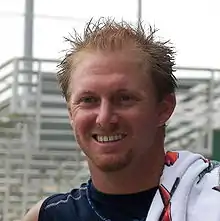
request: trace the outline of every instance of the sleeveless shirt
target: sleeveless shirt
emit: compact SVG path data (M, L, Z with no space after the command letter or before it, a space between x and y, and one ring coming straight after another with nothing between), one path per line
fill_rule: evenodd
M157 190L157 187L152 188L152 189L132 194L119 195L107 194L98 191L94 186L90 180L88 183L83 183L78 189L74 189L68 193L56 194L49 197L44 201L40 209L39 216L39 221L102 221L140 221L145 220L152 201Z

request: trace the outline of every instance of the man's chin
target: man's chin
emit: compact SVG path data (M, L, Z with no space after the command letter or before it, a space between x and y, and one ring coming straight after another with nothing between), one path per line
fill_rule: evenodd
M122 170L127 167L130 163L132 158L131 159L131 155L126 155L120 158L114 157L103 157L102 155L102 158L94 160L91 162L95 167L104 172L116 172Z
M113 163L115 164L107 163L103 164L105 163L96 165L101 171L106 172L117 172L122 170L128 165L125 163Z

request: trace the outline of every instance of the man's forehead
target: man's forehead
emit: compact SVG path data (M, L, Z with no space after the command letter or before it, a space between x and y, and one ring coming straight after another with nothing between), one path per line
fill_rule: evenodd
M83 75L102 74L112 74L116 72L121 73L129 73L134 72L137 74L146 70L146 68L143 68L143 63L140 62L140 59L132 55L125 54L121 55L120 53L112 53L102 54L94 52L94 54L86 54L85 56L81 57L81 61L79 61L75 69L74 69L72 73L72 77L76 79L80 76L81 78Z
M112 89L119 90L123 88L126 89L130 88L135 86L135 81L132 81L128 76L128 75L121 73L112 73L108 74L95 72L96 73L90 72L92 73L81 74L83 75L73 78L72 84L75 89L81 89L85 91L88 90L93 90L93 91L97 89L102 88L106 90Z
M72 74L70 83L72 87L78 88L83 86L84 87L95 87L99 84L103 84L103 86L108 87L116 86L117 84L121 84L122 87L125 87L128 82L130 85L135 87L134 83L141 80L146 83L146 79L151 78L150 74L146 74L146 69L144 70L142 66L134 60L138 59L133 56L129 57L130 56L121 55L117 53L106 54L98 53L94 52L93 54L89 53L82 57L82 61L78 63L78 65Z
M72 83L72 94L77 95L75 96L89 95L96 94L94 95L109 96L107 97L112 96L116 94L122 93L126 93L139 94L149 93L149 90L152 90L152 83L144 80L144 79L137 80L133 79L126 78L126 75L120 75L123 77L119 78L109 78L105 75L99 76L101 75L94 75L93 79L88 77L77 78L79 79Z

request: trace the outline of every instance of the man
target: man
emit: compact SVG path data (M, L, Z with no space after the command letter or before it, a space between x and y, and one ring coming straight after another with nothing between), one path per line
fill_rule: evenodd
M176 103L175 96L176 80L173 74L174 58L173 48L166 43L155 40L155 30L150 29L147 35L141 26L137 29L124 22L118 23L114 21L101 19L95 25L91 22L86 26L83 39L78 36L68 39L72 47L67 53L64 60L59 64L58 80L64 96L67 102L69 117L74 134L79 145L85 154L88 162L91 178L87 183L81 185L80 189L73 189L70 193L54 195L40 202L30 210L23 220L28 221L99 221L132 221L136 220L157 221L191 221L200 220L220 221L219 165L206 160L203 156L185 151L177 152L164 152L165 124L173 113Z

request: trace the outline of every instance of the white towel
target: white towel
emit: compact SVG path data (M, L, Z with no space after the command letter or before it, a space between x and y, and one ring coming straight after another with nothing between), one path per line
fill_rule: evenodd
M220 167L219 163L209 161L199 154L194 154L187 151L182 151L178 152L167 152L165 159L165 167L161 179L159 188L152 202L146 221L212 221L220 221Z

